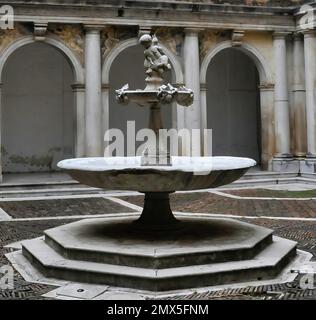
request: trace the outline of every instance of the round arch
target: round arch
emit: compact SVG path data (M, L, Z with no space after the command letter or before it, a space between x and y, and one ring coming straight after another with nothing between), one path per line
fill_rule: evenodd
M103 63L102 70L102 84L109 84L109 76L111 67L113 62L118 55L123 51L128 48L132 46L138 45L138 38L130 38L132 39L125 40L121 42L113 48L107 56ZM168 57L173 68L174 78L176 84L183 84L184 80L182 68L180 63L175 55L166 47L162 43L160 45L163 49L165 53Z
M66 59L68 61L73 73L74 81L74 92L75 114L74 116L76 120L75 123L76 125L75 130L76 134L75 139L75 156L78 157L83 156L84 138L84 132L79 128L83 128L84 120L84 86L85 80L84 69L79 59L73 51L68 46L58 39L51 37L46 37L43 42L57 49ZM0 57L0 83L2 83L3 70L8 59L16 50L29 44L35 43L37 42L32 35L21 37L12 42L2 50ZM2 179L2 173L1 154L0 157L0 182ZM1 140L1 125L0 123L0 142ZM1 99L0 101L0 114L1 112Z
M239 47L234 47L231 41L228 40L220 43L210 49L201 63L200 76L201 88L201 112L203 121L202 122L202 126L205 130L207 127L207 113L206 82L207 72L209 65L215 56L223 50L225 49L234 48L243 52L253 61L259 73L260 93L261 130L261 160L263 169L270 169L270 162L273 157L274 151L274 145L275 135L273 122L274 116L273 108L274 100L274 78L272 74L271 69L267 61L257 49L248 43L244 43Z
M54 47L60 51L66 58L69 61L72 68L76 84L84 84L84 73L83 68L79 60L69 47L68 48L65 44L60 41L56 39L51 37L47 37L43 42L48 44ZM6 47L1 54L0 59L0 83L2 80L2 75L4 66L7 60L12 53L18 49L26 45L36 42L33 36L26 36L16 40Z
M251 58L254 62L257 68L259 73L260 83L261 85L273 83L271 70L267 62L258 50L249 44L244 43L239 47L233 47L232 42L228 40L221 43L210 49L203 60L201 66L200 77L200 81L202 84L206 83L206 79L207 71L209 65L213 58L220 52L225 49L230 48L234 48L243 52Z

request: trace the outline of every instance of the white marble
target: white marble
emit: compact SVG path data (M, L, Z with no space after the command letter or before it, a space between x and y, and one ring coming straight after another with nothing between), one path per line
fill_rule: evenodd
M85 152L86 156L100 156L102 153L102 140L101 122L102 110L101 87L101 58L100 35L100 31L98 28L86 27L85 42L85 58L86 78L85 111L85 146L86 144Z
M194 94L194 100L193 104L190 108L186 108L184 112L184 120L185 128L192 130L193 129L201 129L201 123L200 90L200 72L199 49L199 30L190 29L186 29L185 31L184 52L183 56L184 56L185 80L185 86L193 90ZM191 144L187 143L186 142L184 155L190 155L189 145Z
M98 171L106 171L117 170L132 169L145 171L148 170L173 171L181 171L186 172L211 170L215 171L222 170L228 170L248 168L255 166L256 162L253 160L248 158L228 157L172 157L172 166L141 166L141 157L115 157L105 158L100 157L96 158L81 158L64 160L58 163L58 167L62 169L69 170Z
M144 192L167 192L193 190L205 189L212 188L231 183L244 175L249 168L256 165L255 161L247 158L219 157L172 157L172 165L168 166L142 166L142 157L110 157L108 158L84 158L64 160L57 165L62 169L67 170L70 175L82 184L109 190L126 190Z
M308 155L312 157L316 157L316 98L315 94L316 72L316 63L315 59L316 49L316 35L315 31L313 31L304 33L305 59L305 66L306 88L306 108L307 130L307 151Z
M304 44L303 37L297 33L294 37L293 60L293 74L293 109L294 141L294 152L295 156L302 157L306 155L306 112L305 105L306 101L305 82L305 73L304 50Z
M275 70L275 122L276 144L276 157L288 157L290 154L290 130L289 99L288 95L287 72L287 67L286 63L287 59L286 46L286 33L274 33L274 48Z

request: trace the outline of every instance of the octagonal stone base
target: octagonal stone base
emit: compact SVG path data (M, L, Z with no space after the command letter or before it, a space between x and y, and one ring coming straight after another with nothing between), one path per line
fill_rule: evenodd
M230 219L204 218L182 218L178 230L150 231L135 227L135 218L123 218L117 219L100 218L96 219L87 219L45 231L45 239L36 239L24 241L22 247L24 256L46 276L72 281L109 285L157 292L211 286L250 281L270 279L276 277L296 254L296 242L290 241L272 236L272 230Z

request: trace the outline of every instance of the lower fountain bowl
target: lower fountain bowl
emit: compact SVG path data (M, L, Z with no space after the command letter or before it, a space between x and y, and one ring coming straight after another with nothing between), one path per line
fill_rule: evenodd
M229 157L172 157L172 166L141 166L141 157L99 157L97 158L81 158L64 160L58 163L58 167L64 170L76 180L83 184L99 188L114 190L126 190L144 192L167 192L196 190L213 188L228 184L240 178L247 172L249 168L256 165L255 161L247 158Z

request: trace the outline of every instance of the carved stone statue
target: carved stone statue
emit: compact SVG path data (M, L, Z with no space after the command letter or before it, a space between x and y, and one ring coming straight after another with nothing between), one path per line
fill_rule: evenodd
M150 77L157 75L162 77L164 72L171 69L171 65L169 63L168 57L164 53L161 47L159 46L157 37L146 34L139 39L139 43L145 48L144 53L145 58L144 65L146 70L146 74Z

